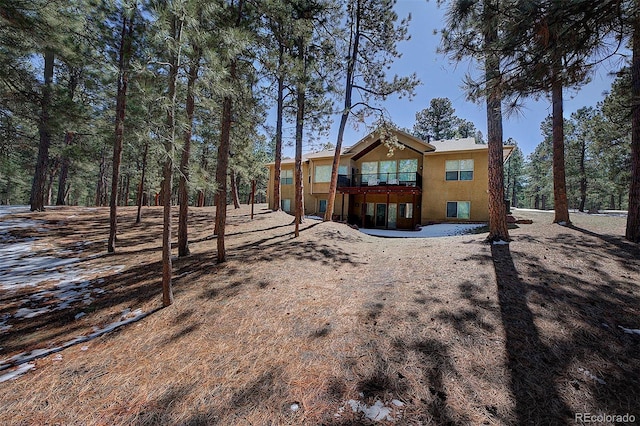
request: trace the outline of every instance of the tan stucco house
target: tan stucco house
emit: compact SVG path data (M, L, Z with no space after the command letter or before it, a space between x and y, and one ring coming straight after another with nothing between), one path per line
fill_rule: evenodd
M488 221L488 145L476 144L474 138L469 138L426 142L401 131L396 131L397 141L405 147L401 150L397 149L389 156L389 150L373 132L352 146L344 149L341 156L337 191L333 214L335 220L344 220L362 227L396 229L413 229L417 225L432 222L477 222ZM303 155L303 187L305 214L322 216L326 210L334 151L330 150ZM294 212L294 159L284 159L281 166L281 206L284 211ZM274 172L274 163L269 163L270 175L267 196L269 207L273 210ZM503 157L505 162L512 150L513 146L504 146Z

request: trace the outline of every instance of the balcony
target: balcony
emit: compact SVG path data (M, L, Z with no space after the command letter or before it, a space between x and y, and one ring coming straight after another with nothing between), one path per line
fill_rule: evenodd
M413 192L422 187L422 178L420 174L416 172L397 172L395 173L355 174L350 177L346 175L338 175L338 189L342 192L346 192L350 193L357 192L362 192L368 188L374 189L378 192ZM356 188L361 190L354 191Z

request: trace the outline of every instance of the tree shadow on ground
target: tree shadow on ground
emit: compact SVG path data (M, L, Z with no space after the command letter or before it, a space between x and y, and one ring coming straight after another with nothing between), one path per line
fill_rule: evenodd
M492 244L491 251L494 265L500 311L506 338L506 346L508 365L511 375L511 391L515 401L515 410L519 425L538 424L552 424L570 418L572 413L562 399L556 386L557 365L560 361L542 342L531 311L528 306L526 285L519 279L508 245L498 245Z
M603 248L596 240L578 238L574 235L559 235L546 243L555 250L548 253L562 266L555 270L550 265L551 259L539 259L527 253L512 253L508 245L491 245L491 255L495 270L501 317L506 336L506 347L511 378L511 391L515 400L515 409L519 424L553 424L573 422L575 413L582 409L588 412L623 413L640 413L640 363L638 356L640 341L636 336L625 335L618 326L637 324L639 300L637 292L637 278L612 276L602 265L601 253L603 249L614 260L630 271L637 271L637 260L630 263L629 253L613 243ZM591 268L592 277L587 280L584 268Z
M156 300L160 305L161 290L159 272L163 266L160 261L129 268L120 273L113 273L90 282L91 295L94 299L89 306L80 301L75 303L67 309L53 310L41 314L32 318L12 320L12 327L0 334L0 345L5 353L10 354L30 351L39 348L56 346L71 340L79 335L86 335L92 332L92 326L102 326L121 320L121 312L116 312L112 309L117 306L122 306L132 308L142 306ZM87 323L87 317L75 318L80 313L103 318L101 323ZM3 308L0 315L6 315L11 312ZM102 312L107 312L106 318ZM99 289L99 293L94 292Z

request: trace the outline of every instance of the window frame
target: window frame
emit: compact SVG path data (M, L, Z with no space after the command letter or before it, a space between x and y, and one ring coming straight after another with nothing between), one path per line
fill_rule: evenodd
M294 170L292 169L282 169L281 172L280 181L281 185L292 185L293 183ZM291 176L286 176L289 175Z
M473 158L465 159L445 160L445 181L474 181L474 175L475 163ZM462 166L465 162L470 164L470 168L467 166ZM454 167L449 165L454 163L458 164Z
M447 201L445 209L445 217L448 219L457 219L470 220L471 212L471 201ZM467 210L468 214L465 218L460 216L460 204L467 204ZM455 216L449 216L449 206L455 204Z
M315 165L314 168L314 183L330 183L331 179L332 165ZM319 180L318 177L318 171L322 169L324 174L328 169L328 176L326 176L326 180Z
M398 206L398 218L407 219L413 219L413 203L407 203L399 203Z

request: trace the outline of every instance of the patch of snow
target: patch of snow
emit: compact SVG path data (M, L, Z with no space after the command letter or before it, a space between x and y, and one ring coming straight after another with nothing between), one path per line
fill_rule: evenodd
M60 351L74 345L87 342L114 330L119 327L139 320L150 314L138 309L129 314L131 315L127 319L114 322L102 328L94 327L94 332L85 336L79 336L65 343L58 347L39 349L26 353L21 353L7 359L0 360L0 371L8 368L13 365L22 364ZM81 350L86 351L89 346L83 346Z
M390 421L394 421L394 419L391 415L391 409L385 406L381 401L377 400L372 406L368 406L360 401L353 400L349 400L346 404L350 405L354 413L362 412L364 416L368 419L375 421L381 421L385 420Z
M396 399L394 399L390 402L394 405L398 407L403 407L404 405L404 403Z
M300 409L300 408L299 404L295 403L292 403L290 407L291 411L296 412Z
M418 231L406 230L393 230L373 229L361 228L359 231L369 235L382 237L397 238L422 238L441 237L461 235L465 234L472 230L485 226L485 224L436 224L424 226Z
M0 317L0 333L5 331L11 328L12 326L13 325L8 325L6 324L7 320L11 317L9 316L11 315L5 314L4 315Z
M27 319L29 318L33 318L42 314L50 312L50 309L45 307L45 308L36 309L22 308L18 309L18 310L13 316L16 318L23 318Z
M61 361L63 360L63 356L60 354L56 354L52 359L52 361Z
M492 245L507 245L510 243L507 241L499 240L497 241L493 241Z
M556 223L561 226L566 226L567 224L567 222L565 221L560 221Z
M625 333L630 334L636 334L640 335L640 329L629 329L621 326L617 326Z
M584 375L593 380L603 385L607 384L606 383L606 381L592 374L590 371L580 367L579 369L578 367L578 371L583 373Z
M0 218L3 216L14 214L25 213L29 213L30 209L30 206L26 205L1 205L0 208Z
M14 379L19 376L34 368L35 366L34 364L26 363L21 365L20 365L15 369L12 371L0 375L0 383L10 380Z
M76 314L74 318L76 320L80 319L81 318L87 314L85 312L81 312L77 314Z
M324 219L325 218L313 215L305 215L305 218L308 219L318 220L323 221Z

